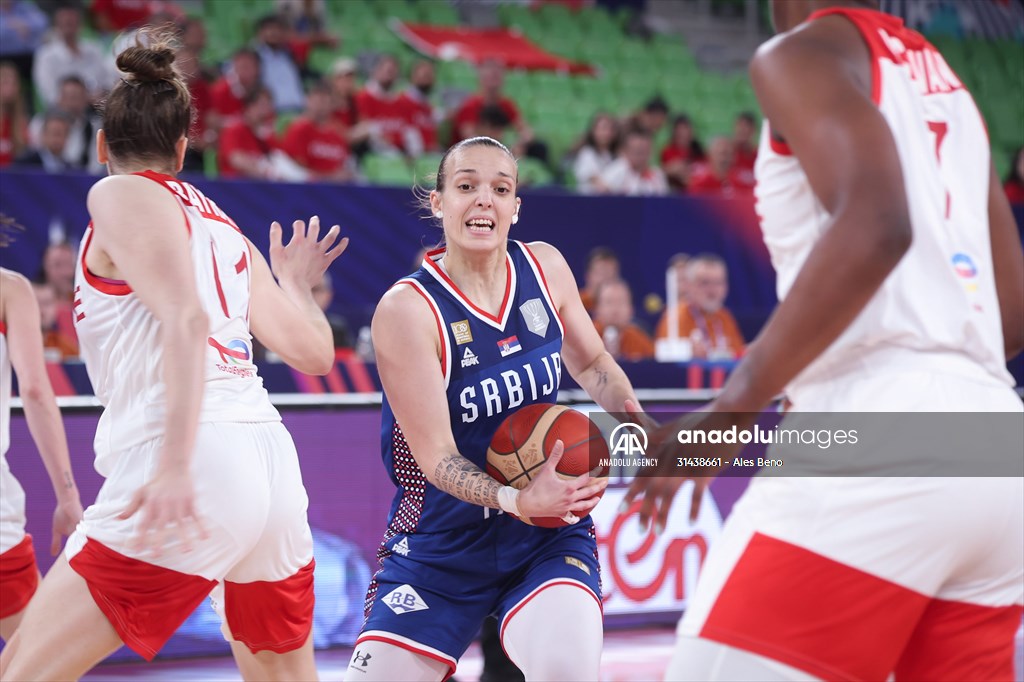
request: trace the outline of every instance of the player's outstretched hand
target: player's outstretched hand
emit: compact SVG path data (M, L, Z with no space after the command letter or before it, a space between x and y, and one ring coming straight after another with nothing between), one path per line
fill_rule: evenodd
M349 242L348 236L339 241L340 225L333 225L323 239L319 239L320 223L318 216L313 216L309 222L308 231L304 221L297 220L292 223L293 231L292 236L287 245L282 244L282 227L277 221L273 222L270 229L270 263L272 272L281 283L288 282L307 289L311 289L320 282L329 265L345 251Z
M572 479L561 479L555 471L564 453L564 443L557 439L538 475L520 493L517 504L522 516L527 517L559 517L571 524L578 522L581 517L586 516L598 503L600 494L607 485L607 478L591 478L587 473Z
M68 499L59 501L54 511L53 518L50 552L51 556L56 556L63 544L65 538L73 532L83 515L83 508L78 493L76 492Z
M749 415L727 412L719 409L713 402L700 411L689 413L665 425L656 428L650 438L651 444L646 454L657 462L638 472L622 502L622 508L629 508L636 498L642 498L639 514L641 524L645 529L653 519L656 533L662 532L666 526L675 495L685 481L693 481L689 515L691 523L695 522L700 510L704 493L710 483L723 467L743 446L725 444L715 445L685 446L679 444L676 435L680 430L725 430L735 425L746 429ZM637 406L627 400L627 411L637 415ZM722 461L721 465L706 464L714 461Z
M168 543L168 532L174 533L180 539L182 552L191 551L193 536L205 541L208 536L207 530L195 510L193 484L188 471L166 470L156 474L147 484L137 490L128 507L118 518L127 519L137 513L141 515L133 543L136 551L151 550L154 556L159 556Z

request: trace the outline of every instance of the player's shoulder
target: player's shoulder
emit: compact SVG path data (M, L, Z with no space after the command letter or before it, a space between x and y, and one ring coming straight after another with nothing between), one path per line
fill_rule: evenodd
M802 23L788 31L779 34L762 44L756 51L751 61L751 71L761 68L782 67L806 68L829 60L860 56L864 52L863 40L857 27L853 22L840 14L831 14Z
M167 196L170 200L170 189L162 183L149 177L137 174L118 174L107 176L95 183L89 190L87 201L92 202L96 201L117 200L121 198L142 196L146 197Z
M379 301L374 314L374 321L393 322L400 323L403 319L411 322L423 319L429 320L432 316L431 305L427 297L429 296L422 284L410 277L406 277L399 280L388 289Z
M8 306L12 301L23 300L35 300L31 283L23 274L4 268L0 268L0 321L6 320L6 313Z
M567 265L564 257L558 249L549 243L542 241L534 241L532 242L519 242L523 247L524 252L529 256L535 259L540 267L544 270L551 268L557 268Z

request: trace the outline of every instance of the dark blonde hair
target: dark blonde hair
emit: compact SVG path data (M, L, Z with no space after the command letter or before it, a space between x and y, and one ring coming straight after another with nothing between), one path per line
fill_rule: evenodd
M174 156L176 143L189 132L194 115L190 93L179 71L174 65L176 50L173 33L169 28L140 29L134 45L117 55L116 65L124 75L111 91L102 106L102 125L110 154L117 159L164 160Z

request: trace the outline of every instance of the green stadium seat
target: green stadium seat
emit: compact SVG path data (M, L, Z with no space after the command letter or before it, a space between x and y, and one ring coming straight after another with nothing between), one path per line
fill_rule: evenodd
M544 186L548 186L554 183L554 177L550 169L542 162L531 157L525 157L518 160L519 180L519 184L525 186L532 186L537 187Z
M395 156L385 156L371 154L362 159L361 166L364 176L371 182L377 184L390 185L408 187L413 184L413 171L407 163L404 158Z

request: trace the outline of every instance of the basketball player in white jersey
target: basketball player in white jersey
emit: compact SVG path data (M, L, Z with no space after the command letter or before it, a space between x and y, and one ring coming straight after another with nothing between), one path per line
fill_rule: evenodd
M182 166L192 112L188 91L173 64L175 53L158 33L119 54L116 65L125 74L107 98L97 152L111 175L94 185L87 200L92 221L83 241L76 279L76 321L82 352L96 393L105 406L96 434L96 468L107 480L43 584L0 663L3 679L76 679L123 643L149 660L211 590L244 678L316 680L312 648L313 576L312 539L306 516L307 501L295 449L253 366L250 331L300 372L325 374L333 364L332 330L312 296L312 288L348 242L331 249L339 233L336 225L318 242L319 221L297 222L292 240L283 247L280 225L271 226L271 268L225 213L192 186L173 177Z
M10 471L6 456L10 443L11 368L17 372L20 393L29 427L51 481L57 502L53 517L50 551L55 556L60 549L63 537L71 535L82 516L82 507L70 463L68 449L61 417L45 367L38 306L30 282L20 274L0 268L0 639L9 640L18 626L40 580L31 537L25 533L25 493Z
M696 423L676 422L670 429L744 427L783 390L794 412L1022 412L1004 363L1024 348L1024 259L1017 229L991 164L986 128L970 95L933 46L872 3L776 0L771 7L780 35L760 48L751 65L751 78L767 120L756 165L758 212L778 276L779 307L719 395ZM756 478L728 518L723 534L708 555L697 590L684 616L666 679L719 680L847 679L950 680L1012 679L1013 636L1020 625L1024 592L1024 480L1017 478ZM635 481L629 497L643 493L642 520L663 529L674 494L685 479L661 469ZM694 480L693 515L712 469L684 471ZM699 454L732 457L741 446L702 447Z

